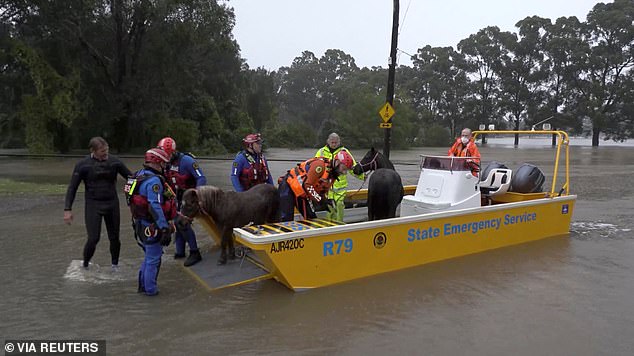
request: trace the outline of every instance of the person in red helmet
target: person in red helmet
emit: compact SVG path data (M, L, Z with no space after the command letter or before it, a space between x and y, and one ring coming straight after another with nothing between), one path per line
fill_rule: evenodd
M85 189L84 195L85 201L84 213L85 225L87 233L87 240L83 250L83 267L88 269L100 238L102 220L105 221L110 247L112 269L117 271L121 245L119 236L120 228L120 217L119 202L116 189L117 174L126 179L132 174L122 161L116 157L109 154L109 146L106 140L101 137L92 137L89 142L90 155L78 162L75 166L66 194L63 219L65 223L70 225L73 220L72 206L80 183L83 181Z
M170 158L169 164L166 168L165 176L170 186L175 192L179 211L183 193L190 188L196 188L206 184L206 178L194 156L190 153L185 153L177 151L175 139L169 137L165 137L157 142L157 147L162 148L167 153ZM183 265L189 267L201 261L202 257L197 246L196 235L190 224L177 224L177 228L175 236L175 250L174 259L185 258L185 248L186 242L189 246L190 253Z
M273 181L270 172L267 161L262 151L262 139L259 133L245 135L243 142L244 149L237 154L233 162L232 168L232 172L230 177L235 191L240 192L245 191L255 185L265 183L273 185Z
M331 188L337 178L341 175L345 175L353 166L353 160L351 155L346 151L340 151L332 160L322 157L315 157L299 164L287 172L281 179L279 186L281 221L290 221L294 219L294 208L298 209L304 219L311 219L316 217L313 203L320 203L326 199L326 194Z
M160 268L163 251L163 246L167 246L171 241L171 235L174 230L173 220L176 215L175 195L163 177L165 168L169 161L169 156L163 149L156 147L145 152L143 168L129 178L124 188L132 214L135 237L144 251L144 259L141 265L138 276L138 292L151 296L158 294L157 280Z
M176 143L174 139L170 137L164 137L157 143L157 147L159 147L163 149L168 155L171 160L171 156L176 152Z

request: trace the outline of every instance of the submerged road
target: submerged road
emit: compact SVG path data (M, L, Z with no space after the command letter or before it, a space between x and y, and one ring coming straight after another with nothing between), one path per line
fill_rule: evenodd
M128 211L122 198L122 265L119 273L110 272L108 242L104 230L94 258L95 268L87 272L78 267L86 234L83 223L83 196L76 197L76 220L70 227L62 223L63 195L5 194L0 209L0 316L0 336L4 339L106 339L108 355L226 354L279 354L544 355L630 355L634 347L634 214L634 147L598 147L572 146L571 192L578 195L570 235L473 255L297 294L271 280L211 293L200 286L173 258L173 245L166 250L159 279L160 295L152 299L136 294L136 275L143 254L132 238ZM67 184L76 158L43 157L33 158L0 156L0 179L44 183ZM517 148L506 145L491 145L480 148L484 161L497 160L514 169L525 161L538 165L550 177L548 168L555 151L546 145ZM445 148L391 152L405 184L415 184L418 178L418 153L445 155ZM274 178L315 151L272 149L268 153ZM230 160L201 160L201 165L210 183L229 190ZM131 170L141 167L140 156L123 158ZM210 248L211 240L198 228L201 248ZM351 188L357 189L362 182L350 178ZM357 159L365 152L352 150Z

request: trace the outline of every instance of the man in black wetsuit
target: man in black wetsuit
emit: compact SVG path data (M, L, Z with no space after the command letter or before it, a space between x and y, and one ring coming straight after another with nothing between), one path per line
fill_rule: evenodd
M113 269L118 268L118 263L121 243L119 238L120 224L120 213L116 185L117 173L125 179L133 173L116 157L110 156L108 143L101 137L92 137L89 143L90 155L77 163L74 169L66 194L64 212L64 221L70 225L73 219L72 206L80 182L84 181L85 193L85 223L88 236L83 253L83 268L88 268L90 260L93 256L100 237L102 217L105 222L110 244L111 261Z

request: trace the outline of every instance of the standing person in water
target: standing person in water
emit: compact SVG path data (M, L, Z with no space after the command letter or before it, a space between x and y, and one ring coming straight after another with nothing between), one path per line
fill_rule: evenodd
M190 188L195 188L206 184L206 178L194 156L189 153L177 152L176 143L171 137L164 137L158 142L157 146L165 151L170 158L168 165L165 171L165 176L169 185L175 191L178 207L180 212L182 196L185 191ZM188 267L197 263L202 260L197 244L196 236L191 224L177 224L175 238L175 250L174 259L185 258L185 242L189 245L190 254L184 262L184 266Z
M129 178L124 190L129 196L129 200L135 236L143 249L145 255L138 274L138 292L149 296L153 296L159 293L157 282L161 264L161 259L164 246L168 246L171 241L171 234L175 229L172 221L177 213L175 200L175 195L163 177L165 166L169 161L169 157L165 151L157 147L145 152L143 168L135 173L133 177Z
M92 137L89 142L90 155L81 160L75 165L65 198L64 215L64 222L70 225L73 220L72 206L80 183L84 182L85 192L85 206L84 215L87 237L83 252L83 267L88 268L100 238L102 218L105 222L110 245L110 249L112 268L117 270L118 266L121 245L119 236L120 228L120 212L116 186L117 174L125 179L132 174L125 164L116 157L109 154L109 144L101 137Z

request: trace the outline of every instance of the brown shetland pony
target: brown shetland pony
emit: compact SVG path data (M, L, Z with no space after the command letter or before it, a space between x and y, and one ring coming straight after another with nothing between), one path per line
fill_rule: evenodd
M207 214L213 219L221 233L221 254L218 264L226 264L228 258L235 258L235 253L232 229L250 224L261 224L279 221L278 215L279 199L277 188L269 184L259 184L244 192L225 191L213 186L201 186L196 189L189 189L184 192L182 199L181 213L189 223L200 213Z

